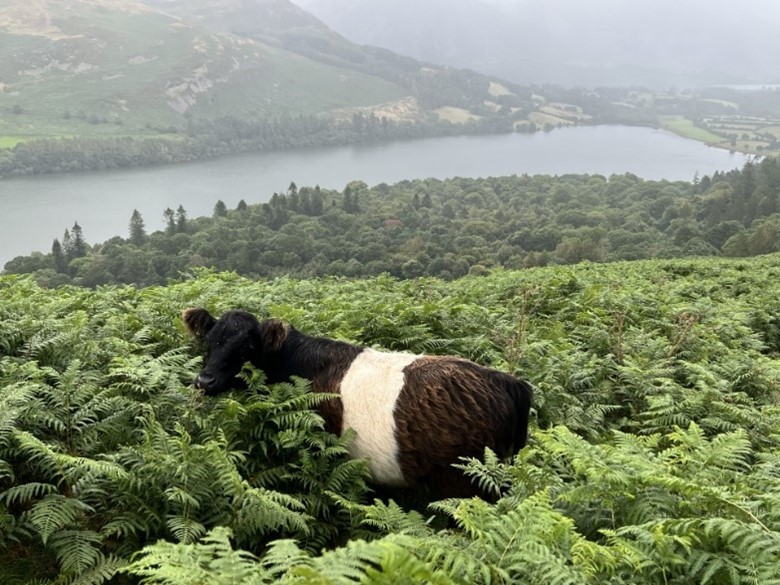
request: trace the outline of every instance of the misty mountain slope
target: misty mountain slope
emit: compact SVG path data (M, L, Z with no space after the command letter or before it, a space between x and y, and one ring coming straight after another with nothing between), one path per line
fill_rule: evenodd
M289 0L142 0L145 4L165 11L186 20L199 23L213 31L225 31L283 48L324 63L379 77L402 86L416 99L422 110L432 110L446 106L472 109L496 98L491 91L491 82L509 83L480 73L454 70L450 67L424 62L377 47L360 45L334 31L314 16ZM524 93L528 99L511 105L532 107L529 90L515 86L509 91L517 95Z
M265 35L272 38L277 36L279 32L308 30L319 35L336 37L340 36L312 14L287 0L140 0L146 5L195 23L205 28L247 36Z
M354 42L382 47L416 58L432 62L458 66L468 66L491 57L495 37L505 38L512 33L512 26L501 11L485 5L478 0L441 0L373 2L369 0L294 0L298 4L319 17L330 26Z
M338 108L366 106L400 99L409 94L395 83L349 69L330 66L255 40L209 30L135 2L111 0L5 0L0 8L0 110L5 134L22 136L81 135L116 135L159 132L153 128L183 124L185 115L207 118L229 115L255 119L277 114L295 115L328 112Z
M339 66L362 69L374 74L383 72L371 69L370 64L376 49L358 46L331 29L311 14L287 0L139 0L145 4L214 32L230 33L297 52L305 56ZM415 72L422 64L409 58L401 59Z
M780 68L775 57L780 53L780 40L775 32L780 28L780 10L775 0L757 0L750 2L695 0L680 2L669 0L588 0L520 0L514 1L480 0L295 0L334 29L354 41L380 46L421 59L474 69L510 79L517 83L557 83L562 85L637 84L656 86L750 82L765 83L780 81Z
M6 0L0 7L0 148L40 138L63 137L167 137L177 140L192 127L209 128L233 118L243 124L275 118L320 115L337 120L350 120L362 114L410 124L436 124L438 119L458 125L470 123L473 131L506 131L536 108L531 90L476 72L428 64L378 48L356 45L289 0Z

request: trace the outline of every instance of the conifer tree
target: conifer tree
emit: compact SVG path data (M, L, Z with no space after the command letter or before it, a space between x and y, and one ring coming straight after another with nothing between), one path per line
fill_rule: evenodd
M299 198L297 186L293 181L288 188L287 193L287 198L289 202L289 208L295 211L300 211L299 206Z
M247 206L246 202L242 199L241 199L238 204L236 208L239 212L244 212L246 211L248 206Z
M71 229L71 238L70 253L69 255L71 259L85 256L87 252L87 246L85 241L84 241L82 229L76 221Z
M146 234L144 222L140 213L135 208L131 217L129 226L130 240L131 243L138 246L142 245L146 239Z
M224 202L220 198L215 205L213 213L213 217L227 217L227 208Z
M62 250L67 259L71 257L71 244L72 246L70 231L66 228L63 235L62 246Z
M59 240L55 238L52 245L52 252L54 268L58 273L67 273L68 263L65 253Z
M179 205L176 212L176 232L186 232L187 213L183 206Z
M174 211L169 207L164 210L163 214L166 222L166 234L170 235L174 234L176 230L176 225L174 215Z

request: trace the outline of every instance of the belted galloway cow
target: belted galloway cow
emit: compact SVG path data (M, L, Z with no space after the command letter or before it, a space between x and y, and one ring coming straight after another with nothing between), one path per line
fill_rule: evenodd
M525 446L533 388L525 381L458 357L426 355L379 351L341 341L307 335L276 319L259 320L246 311L231 310L216 319L201 307L184 310L182 317L187 328L206 348L205 364L194 383L209 396L246 385L237 376L247 361L265 373L268 385L288 381L294 376L310 380L312 391L337 394L339 399L323 401L318 408L328 430L339 435L350 427L357 433L349 448L350 456L366 459L373 478L379 484L391 486L425 485L438 497L474 495L477 491L459 469L451 467L462 457L482 458L486 446L502 457L511 456Z

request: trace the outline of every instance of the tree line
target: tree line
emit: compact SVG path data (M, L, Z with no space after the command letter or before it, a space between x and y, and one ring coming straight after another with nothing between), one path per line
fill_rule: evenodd
M780 250L780 161L766 158L730 172L720 172L690 181L649 181L631 174L615 175L513 176L483 179L417 180L368 187L363 181L352 181L342 191L292 185L283 193L274 193L267 203L249 205L243 199L234 210L218 200L211 217L188 218L184 207L164 210L164 230L147 233L142 216L136 211L130 221L127 237L117 236L101 244L74 247L75 225L70 231L70 243L55 241L51 253L14 258L4 268L10 273L34 273L40 282L52 285L71 283L87 286L128 282L139 286L162 283L196 267L211 267L260 279L285 275L304 278L318 276L362 277L387 273L399 278L434 276L446 279L484 273L496 267L519 268L556 264L696 256L751 256Z
M349 119L334 120L313 116L283 117L253 120L229 116L213 120L189 118L183 127L151 128L151 137L91 137L55 138L21 142L9 149L0 149L0 177L145 166L197 160L236 153L281 150L317 146L335 146L347 144L465 134L512 132L516 114L501 110L463 124L453 124L434 115L418 122L398 121L356 111Z

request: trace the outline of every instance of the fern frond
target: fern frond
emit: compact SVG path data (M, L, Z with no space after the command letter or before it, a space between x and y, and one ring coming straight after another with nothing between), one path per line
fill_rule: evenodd
M248 585L258 585L271 582L269 572L248 552L233 549L230 543L230 530L223 527L217 527L203 537L202 542L191 544L174 544L162 541L142 549L130 563L119 570L140 578L150 585L198 585L204 583L212 585L231 585L237 583Z
M461 458L462 463L453 466L463 470L465 475L470 478L473 484L477 485L481 493L488 496L499 497L506 492L511 484L511 472L508 465L503 465L495 453L486 447L482 460L474 458Z
M108 555L100 560L92 567L75 576L67 582L67 585L103 585L108 582L122 569L127 565L128 561L113 555Z
M101 541L100 535L90 530L63 530L53 534L49 540L51 548L54 552L60 564L63 573L79 575L103 562L104 556L100 549Z
M234 513L236 521L236 531L244 539L248 540L271 533L281 531L305 535L310 533L311 516L305 513L306 507L303 503L294 497L260 488L245 490L234 502Z
M387 504L377 499L370 505L360 506L359 510L363 517L360 523L384 534L390 534L394 533L415 536L430 536L433 532L429 525L433 518L426 519L416 510L406 511L394 501L390 499Z
M16 503L24 504L47 495L56 493L57 487L51 484L36 482L29 483L12 486L0 494L0 501L7 505L12 505Z
M206 530L205 526L191 517L179 515L171 515L166 518L166 525L168 529L178 542L186 544L192 543L205 534Z
M29 513L30 522L37 531L44 545L52 534L74 523L81 515L94 511L91 507L76 499L68 498L59 494L49 494L33 506Z

